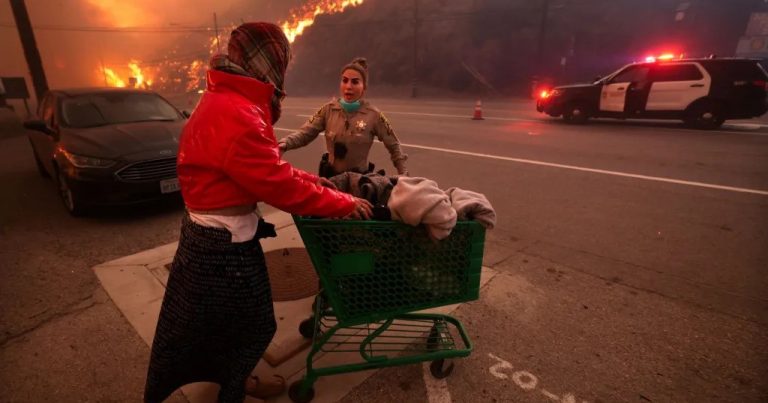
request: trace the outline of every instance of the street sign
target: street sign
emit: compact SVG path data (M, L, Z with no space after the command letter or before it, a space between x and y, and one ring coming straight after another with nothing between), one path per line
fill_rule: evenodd
M752 13L749 20L745 36L764 36L768 35L768 13Z
M0 80L2 80L2 86L6 92L2 95L7 99L29 99L29 94L24 77L0 77Z
M736 51L736 56L740 57L759 58L768 58L768 36L745 36L739 40Z

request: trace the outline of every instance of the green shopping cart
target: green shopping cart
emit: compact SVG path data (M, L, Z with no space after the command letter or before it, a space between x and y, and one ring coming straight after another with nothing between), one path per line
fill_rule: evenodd
M448 238L437 242L430 239L424 226L414 227L395 221L368 221L313 219L294 216L294 221L321 282L322 290L315 299L313 316L302 322L299 330L303 336L313 340L306 361L306 374L289 387L289 396L293 402L309 402L315 397L313 386L318 377L430 361L430 369L433 376L444 379L454 369L448 359L468 356L472 350L472 343L460 321L448 315L414 312L478 299L485 235L485 228L476 221L459 221ZM316 368L315 359L321 353L328 354L345 353L344 360L350 357L351 363Z

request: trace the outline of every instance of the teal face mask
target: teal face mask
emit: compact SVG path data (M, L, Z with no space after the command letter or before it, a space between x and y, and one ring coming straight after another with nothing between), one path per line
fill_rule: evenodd
M350 113L354 112L358 110L361 104L361 103L359 99L353 102L347 102L342 98L339 99L340 104L345 111L345 112Z

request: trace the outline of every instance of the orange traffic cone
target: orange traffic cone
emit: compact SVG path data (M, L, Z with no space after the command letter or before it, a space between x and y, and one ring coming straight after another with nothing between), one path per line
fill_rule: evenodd
M482 105L480 100L477 100L474 110L474 113L472 119L475 120L485 120L482 116Z

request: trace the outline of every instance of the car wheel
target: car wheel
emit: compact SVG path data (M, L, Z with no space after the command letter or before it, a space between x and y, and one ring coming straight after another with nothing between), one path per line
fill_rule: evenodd
M692 106L686 113L685 122L687 126L698 129L707 130L717 129L722 126L725 121L722 105L712 102L705 102Z
M76 194L70 187L66 176L62 171L57 169L57 183L62 202L72 216L81 216L84 212L84 208L79 198Z
M567 104L563 112L563 118L565 122L575 124L581 124L585 123L589 120L590 116L590 112L588 107L584 103L580 102L576 102Z
M32 151L36 166L39 173L43 178L50 178L50 174L46 171L45 167L39 157L36 151L32 145L32 143L30 140L30 144L32 147Z

